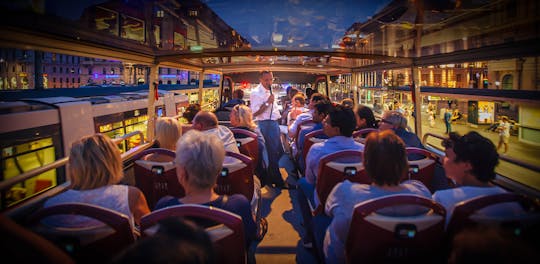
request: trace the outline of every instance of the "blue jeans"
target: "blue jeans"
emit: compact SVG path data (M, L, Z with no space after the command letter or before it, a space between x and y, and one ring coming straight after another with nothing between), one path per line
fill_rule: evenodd
M279 160L283 152L280 134L280 131L278 122L274 120L263 120L258 122L258 126L265 140L266 148L268 155L269 162L268 167L268 179L260 179L263 181L261 183L263 186L267 184L274 184L278 186L284 186L284 181L281 176L279 169Z

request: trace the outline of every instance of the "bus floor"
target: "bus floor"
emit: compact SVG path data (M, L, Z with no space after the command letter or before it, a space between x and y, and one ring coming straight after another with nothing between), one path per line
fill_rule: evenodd
M297 190L282 190L271 188L263 187L268 191L262 195L262 215L268 220L268 231L263 240L256 244L255 254L256 264L295 263L318 263L314 254L304 247L301 238L303 235L302 219L297 197Z

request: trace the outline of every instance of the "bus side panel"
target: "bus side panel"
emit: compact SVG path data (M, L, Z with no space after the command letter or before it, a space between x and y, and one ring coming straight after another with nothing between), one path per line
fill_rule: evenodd
M58 115L56 109L48 109L50 110L45 110L25 112L15 113L0 115L0 124L2 124L0 127L0 134L17 131L33 128L40 127L48 125L60 123Z
M60 118L61 118L64 153L69 153L72 143L84 136L94 135L93 114L91 103L86 101L87 102L74 102L58 104L60 111Z

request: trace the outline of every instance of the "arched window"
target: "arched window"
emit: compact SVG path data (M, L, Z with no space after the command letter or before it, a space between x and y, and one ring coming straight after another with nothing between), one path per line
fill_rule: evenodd
M513 76L510 74L506 74L508 75L504 75L502 79L502 89L506 89L510 90L513 89Z

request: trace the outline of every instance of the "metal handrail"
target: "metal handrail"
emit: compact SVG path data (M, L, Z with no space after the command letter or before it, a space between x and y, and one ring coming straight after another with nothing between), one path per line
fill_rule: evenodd
M535 165L513 158L506 156L499 156L499 159L519 166L536 172L540 172L540 166ZM442 140L446 139L446 137L436 134L430 133L425 133L422 139L422 143L426 146L428 137L433 137L438 138Z
M7 180L0 182L0 191L4 191L9 189L12 186L19 183L36 176L47 171L58 168L62 166L66 165L69 159L68 157L64 157L54 162L23 173ZM122 161L126 160L132 157L138 153L149 147L150 147L151 143L142 143L142 144L126 152L121 155ZM126 134L121 137L113 139L113 142L116 144L121 141L139 135L141 138L141 142L144 142L144 134L140 131L135 131L130 133Z

